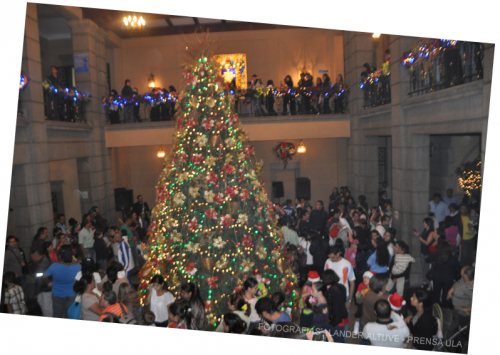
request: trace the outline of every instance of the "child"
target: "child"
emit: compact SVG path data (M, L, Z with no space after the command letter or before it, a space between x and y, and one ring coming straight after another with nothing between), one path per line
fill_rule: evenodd
M265 297L268 295L268 290L260 272L256 272L254 276L258 283L257 288L258 286L258 292L254 295L259 299Z
M151 326L155 327L155 316L153 312L149 310L145 310L143 314L143 325L147 326Z
M321 281L319 274L315 271L310 271L308 274L308 278L302 289L302 296L301 300L299 304L300 309L304 309L305 307L305 301L306 297L312 294L312 284L316 282Z
M97 229L94 235L94 248L96 255L96 260L98 267L98 272L103 276L107 269L107 264L108 248L111 244L110 242L106 243L103 238L103 230Z
M369 290L369 284L370 280L373 275L373 273L369 271L366 271L363 275L363 282L360 283L357 290L356 294L356 298L358 299L364 297L365 295ZM355 335L359 333L360 319L362 315L362 313L363 307L360 306L359 305L355 314L355 323L353 331L354 336Z
M402 297L397 293L393 293L393 294L389 296L388 300L392 310L391 314L391 318L395 322L391 324L391 328L389 328L389 330L397 328L401 328L406 326L403 315L401 315L401 311L402 307L406 305L406 303Z
M394 264L392 268L389 280L386 287L386 292L391 292L396 283L396 292L401 296L403 296L405 278L404 277L404 273L408 267L410 262L415 262L415 260L409 253L409 248L407 244L402 241L396 242L394 247L395 255Z
M311 295L307 295L303 301L304 303L304 307L301 313L300 318L300 326L303 330L303 332L306 332L310 330L314 329L314 316L313 305L317 304L316 303L316 299Z
M22 287L18 285L14 284L16 277L14 272L6 272L3 277L4 284L6 285L4 303L7 307L7 312L15 314L27 314L27 309L24 298L24 293Z
M169 305L169 323L168 328L187 329L196 330L198 329L195 322L194 318L191 313L191 309L188 302L184 300L179 300Z
M283 292L279 291L277 291L271 295L271 298L275 303L279 311L285 310L284 309L285 305L285 296ZM288 308L286 309L287 313L289 312Z

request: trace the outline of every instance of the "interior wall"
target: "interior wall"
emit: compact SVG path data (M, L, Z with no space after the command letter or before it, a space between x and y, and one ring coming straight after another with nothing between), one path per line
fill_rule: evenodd
M249 78L254 74L260 76L265 84L270 78L277 86L287 74L292 76L294 83L298 81L300 72L304 66L315 78L321 75L319 70L328 70L331 77L333 72L343 74L343 38L339 31L305 28L303 29L242 31L213 33L214 38L219 44L218 54L245 53L247 57L247 74ZM156 86L165 87L173 85L179 89L182 77L182 71L181 67L184 60L185 44L185 37L180 35L122 39L122 48L114 49L114 69L115 73L114 88L120 92L125 79L130 79L133 86L138 87L140 94L148 91L148 77L152 72L155 76Z
M73 66L73 46L72 39L48 40L41 38L40 39L41 62L42 68L42 77L44 78L51 75L51 71L50 66L54 65L54 66L58 67L65 66Z
M53 161L49 162L49 167L50 181L63 181L62 187L65 215L67 221L70 218L74 218L78 221L80 221L82 214L80 203L80 196L78 192L80 190L78 174L77 161L76 159L69 159L67 160Z

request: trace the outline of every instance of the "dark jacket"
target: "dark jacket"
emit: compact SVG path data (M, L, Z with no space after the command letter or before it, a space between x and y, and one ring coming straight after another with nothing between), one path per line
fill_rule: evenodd
M106 245L106 242L102 239L104 238L96 238L94 241L94 249L96 253L96 259L99 260L107 260L108 254L108 249Z
M346 289L344 285L336 283L338 284L332 284L328 291L329 295L329 306L333 308L329 311L333 311L333 318L330 318L330 323L331 327L335 327L342 322L342 320L348 317L348 313L345 305L346 303Z
M51 75L47 77L47 78L55 88L57 88L61 87L61 84L58 78L54 77L51 73Z
M312 239L310 248L309 249L310 254L313 256L313 264L321 270L323 270L325 263L328 258L328 251L329 243L328 239L321 236L319 236Z
M436 261L437 252L427 257L425 261L429 263L433 263L433 278L443 280L456 280L460 278L461 267L459 262L457 258L453 256L443 263L439 265Z
M42 292L51 292L52 290L51 286L48 286L46 282L44 281L42 276L38 276L38 274L44 274L45 272L49 267L52 263L48 257L44 255L43 255L39 262L35 264L35 295L37 295Z
M328 218L328 214L324 209L320 210L315 209L311 211L309 219L309 228L313 230L322 231L326 228L326 226Z
M144 211L146 212L150 212L149 206L148 206L147 202L142 202L142 203L138 201L139 202L134 203L132 209L133 207L133 212L134 212L139 216L143 215L142 214L142 210L144 204Z
M431 311L425 311L418 319L414 326L411 320L408 325L410 331L414 338L418 338L419 342L414 342L413 345L416 349L423 350L432 350L434 346L431 340L426 339L433 339L433 336L436 335L438 329L436 320ZM424 337L427 341L423 340Z
M132 97L134 95L134 91L130 85L125 85L123 89L122 88L121 96L126 97Z

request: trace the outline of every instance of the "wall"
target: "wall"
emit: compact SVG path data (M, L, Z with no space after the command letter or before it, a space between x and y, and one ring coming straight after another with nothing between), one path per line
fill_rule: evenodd
M50 66L54 65L54 66L58 67L65 66L73 66L73 56L72 39L52 40L48 40L41 38L40 40L41 54L42 74L43 78L51 75L51 71Z
M301 71L304 66L316 78L319 74L319 69L328 69L332 79L338 73L344 74L343 53L343 38L339 31L303 28L305 29L240 31L232 32L220 32L212 34L220 45L217 53L221 54L240 53L247 53L247 74L249 78L255 73L265 81L272 79L277 86L289 73L296 84ZM182 77L183 52L185 52L185 37L181 36L157 36L159 37L123 39L121 48L114 49L114 88L120 92L125 79L130 79L133 86L137 87L140 93L147 91L149 73L154 73L157 86L166 87L173 85L179 88Z
M77 159L67 159L69 160L53 161L49 162L50 181L63 181L62 188L63 192L64 208L67 221L72 217L79 221L80 221L82 214L80 206L80 198L78 192L80 190L77 168Z
M289 163L300 163L300 177L310 177L311 183L311 200L327 200L334 186L347 185L347 138L331 138L326 139L303 140L308 151L304 154L296 154ZM160 173L163 167L163 160L156 157L158 146L143 146L139 147L125 147L113 148L113 172L114 184L116 188L123 187L133 190L134 198L141 193L151 208L155 205L155 187ZM272 148L277 145L278 141L260 141L251 143L255 148L257 161L264 160L262 176L269 196L272 192L271 171L271 164L280 162ZM284 191L286 197L294 198L295 192ZM164 144L168 156L171 146ZM301 140L289 140L297 146Z

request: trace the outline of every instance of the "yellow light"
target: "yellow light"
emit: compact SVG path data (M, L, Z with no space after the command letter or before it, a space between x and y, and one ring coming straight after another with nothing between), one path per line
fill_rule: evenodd
M298 145L297 152L301 154L306 152L306 147L302 140Z
M128 21L126 17L124 19L124 23L127 27L128 25Z
M132 20L131 16L129 16L128 19L129 22L133 21Z
M133 18L133 22L137 22L137 18L135 15Z
M379 33L373 33L372 37L375 38L379 38L381 34Z
M165 154L165 149L161 147L160 147L157 153L157 157L161 159L165 157L166 153Z

